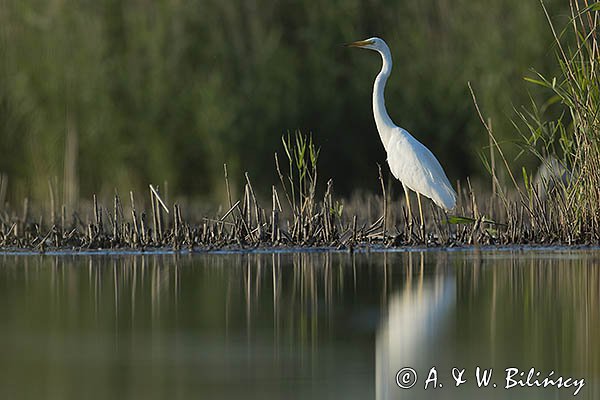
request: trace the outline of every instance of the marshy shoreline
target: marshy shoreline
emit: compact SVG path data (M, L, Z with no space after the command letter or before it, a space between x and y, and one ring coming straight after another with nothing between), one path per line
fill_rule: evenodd
M34 185L27 190L14 191L8 187L8 175L0 173L0 250L45 253L52 251L152 251L156 249L170 249L174 251L246 251L254 249L333 249L345 251L362 248L447 248L477 246L600 246L600 136L598 118L600 107L600 77L597 66L600 44L596 34L600 10L597 5L571 1L571 24L559 35L543 2L542 9L553 34L558 77L532 71L525 79L545 92L547 101L540 105L532 98L532 104L515 111L514 129L518 133L516 143L522 154L536 158L540 167L536 174L508 156L502 138L493 128L491 119L479 105L471 84L467 85L489 145L479 156L491 179L483 189L472 184L469 178L456 182L457 204L450 216L427 201L424 208L424 225L410 213L411 206L390 194L390 184L379 165L379 194L370 193L358 199L344 199L335 194L333 180L318 179L324 172L316 167L321 149L313 141L313 137L300 131L282 136L282 157L274 156L277 184L266 184L258 177L259 187L254 187L249 175L240 164L235 164L235 179L231 179L224 163L224 185L219 188L227 196L217 211L198 213L195 202L168 201L156 185L149 185L149 198L139 199L130 190L128 198L122 199L116 189L113 198L106 197L106 184L98 189L103 195L100 201L94 194L91 202L81 200L74 179L48 180L50 197L47 204L31 206L26 193L43 193L44 185ZM208 178L189 173L195 182ZM349 174L336 174L342 183Z
M41 251L19 248L0 248L0 256L4 257L11 256L23 256L90 257L165 256L222 255L249 255L272 254L344 254L419 253L437 253L441 252L454 253L468 253L472 254L485 253L507 254L524 253L522 255L567 253L574 252L580 255L580 251L600 251L600 245L548 245L530 244L528 245L462 245L446 247L438 246L424 246L420 245L410 246L386 247L379 245L361 245L347 248L333 247L309 247L295 246L285 247L281 246L275 247L266 246L262 247L247 247L227 246L220 248L201 247L176 249L170 248L144 248L138 249L128 248L108 249L54 248Z
M542 225L535 226L535 221L523 206L510 217L502 211L500 204L490 203L480 206L471 189L460 191L457 213L463 217L445 215L432 204L425 208L426 227L419 227L415 216L411 221L404 203L379 196L342 201L335 200L329 190L320 202L313 195L304 197L311 205L283 207L275 200L273 209L263 208L253 195L249 180L242 197L229 209L206 216L183 217L185 211L176 203L169 206L161 199L158 188L151 186L150 195L151 206L136 207L133 194L131 206L124 205L119 196L115 195L112 209L105 208L94 197L91 209L74 213L68 219L65 205L60 211L33 217L27 210L21 215L5 210L0 217L0 254L7 255L97 255L237 253L353 252L492 251L596 249L600 243L590 236L561 240L559 235L544 230ZM278 191L273 187L275 199Z

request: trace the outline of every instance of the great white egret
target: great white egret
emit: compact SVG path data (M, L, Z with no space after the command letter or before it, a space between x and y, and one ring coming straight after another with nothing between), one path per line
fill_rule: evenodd
M346 47L355 47L377 51L382 56L382 68L375 80L373 91L373 112L376 125L381 139L387 154L387 160L392 173L403 185L406 197L410 224L412 224L412 217L408 189L414 191L417 195L422 231L425 229L420 196L421 194L429 198L440 207L447 211L454 209L456 202L456 194L439 162L430 150L412 136L409 132L393 123L386 110L384 94L385 86L392 69L392 59L390 49L384 40L377 37L347 44Z

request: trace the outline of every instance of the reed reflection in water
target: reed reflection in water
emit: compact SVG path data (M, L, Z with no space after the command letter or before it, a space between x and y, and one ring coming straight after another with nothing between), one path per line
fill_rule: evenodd
M573 397L570 389L529 389L522 392L500 389L477 389L472 381L455 390L449 369L462 366L470 374L475 365L500 371L507 367L550 369L567 376L585 377L587 383L578 398L597 398L600 373L599 253L591 251L563 252L429 252L352 254L336 253L243 254L114 256L4 256L0 257L0 398L209 398L213 399L326 398L511 398L517 395L528 398ZM404 366L414 367L421 379L412 390L400 390L395 383L396 372ZM423 391L423 384L427 370L435 364L445 388Z

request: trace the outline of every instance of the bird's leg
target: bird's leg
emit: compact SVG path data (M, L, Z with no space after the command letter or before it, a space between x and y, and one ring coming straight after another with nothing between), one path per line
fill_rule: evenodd
M425 240L425 232L424 219L423 214L421 201L420 194L417 192L416 191L417 196L419 209L420 218L421 226L420 224L421 235L424 242Z
M404 185L403 184L403 189L404 189L407 207L408 215L408 239L412 241L412 229L413 221L410 202L409 196L409 192L408 188Z

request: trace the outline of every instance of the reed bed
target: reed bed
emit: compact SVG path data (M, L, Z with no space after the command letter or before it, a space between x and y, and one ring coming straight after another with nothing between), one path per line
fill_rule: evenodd
M374 247L431 246L448 247L480 245L591 245L600 243L598 236L571 234L566 239L540 216L531 213L524 204L514 201L502 210L500 202L490 199L482 205L468 187L461 190L459 204L460 216L448 216L431 205L425 213L426 217L425 235L411 227L419 225L416 219L409 223L405 205L400 200L394 203L380 195L370 195L371 211L379 217L369 220L366 205L350 198L341 214L330 206L337 203L329 189L319 198L311 198L315 206L310 214L285 207L280 203L278 190L273 188L273 205L265 208L256 198L249 179L241 196L225 213L208 216L183 216L187 214L178 203L166 204L161 198L158 189L150 190L148 197L151 207L142 209L136 204L134 194L130 192L131 204L125 205L119 195L115 195L112 207L106 207L94 198L92 216L84 221L77 212L69 213L63 206L58 217L32 216L27 211L27 200L22 214L4 209L0 216L0 251L27 250L41 252L52 250L111 250L136 249L201 250L273 248L284 249L293 247L351 249L359 247ZM501 209L492 217L482 210ZM334 186L330 180L328 188ZM381 213L385 207L388 213Z

